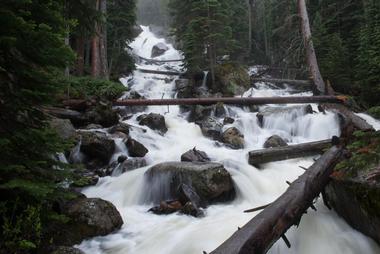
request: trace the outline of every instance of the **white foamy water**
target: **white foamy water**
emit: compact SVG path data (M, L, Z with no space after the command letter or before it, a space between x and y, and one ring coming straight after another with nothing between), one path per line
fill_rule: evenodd
M85 189L84 193L89 197L98 197L111 201L122 215L124 222L122 229L108 236L95 238L82 242L78 247L89 254L192 254L212 251L240 227L250 220L256 214L244 214L244 210L272 202L288 188L286 181L293 181L304 172L299 166L309 167L313 162L313 157L296 159L267 164L260 170L248 164L247 159L248 151L261 148L268 137L275 134L279 135L293 144L330 138L334 135L339 135L339 126L336 117L330 113L317 113L310 115L297 114L293 115L284 114L268 119L262 129L257 123L256 114L237 107L228 107L228 112L236 119L235 123L224 127L236 126L245 136L245 148L241 150L234 150L221 146L217 146L215 142L202 136L199 126L188 122L185 114L181 114L178 107L170 106L169 111L166 107L149 107L145 113L154 112L165 114L168 131L163 137L150 129L145 133L138 129L131 129L131 136L145 145L149 150L147 157L149 166L125 173L117 177L103 177L96 186ZM206 152L213 161L222 163L231 174L237 191L237 198L232 203L209 206L205 211L206 216L202 218L194 218L189 216L176 214L161 216L146 212L152 206L141 202L149 187L144 185L143 176L148 167L164 161L179 161L181 154L194 147ZM380 249L373 241L350 227L332 211L328 210L319 200L317 204L318 211L309 210L302 218L299 228L292 227L286 234L292 245L291 249L287 248L280 239L269 252L273 254L335 254L380 253ZM143 74L136 70L130 87L148 98L170 98L174 96L174 81L167 83L161 75ZM150 58L151 49L156 42L166 42L154 36L147 27L143 27L143 33L130 45L135 53L146 58ZM250 89L243 96L282 96L289 95L289 89L271 89L263 83L258 88ZM177 59L183 56L169 44L169 51L157 59ZM158 69L170 68L180 70L180 64L172 64L163 66L147 65L138 66L143 68ZM137 126L136 116L126 122ZM118 141L118 154L126 150Z

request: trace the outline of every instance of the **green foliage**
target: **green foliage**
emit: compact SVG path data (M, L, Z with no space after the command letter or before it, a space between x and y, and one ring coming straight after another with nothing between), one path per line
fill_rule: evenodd
M1 239L0 244L1 253L26 253L37 248L40 243L42 234L41 213L41 206L28 206L24 208L20 206L18 201L15 202L4 202L0 203L0 215L2 223Z
M348 159L343 161L336 166L335 170L340 171L344 177L356 177L378 166L380 162L380 132L366 132L358 131L354 133L354 139L347 147L352 156Z
M380 106L375 106L377 107L373 107L368 110L368 114L369 114L373 117L379 120L380 120Z
M81 99L88 99L93 97L97 97L101 99L114 100L120 97L122 93L126 91L126 87L119 82L115 82L102 79L96 79L89 77L70 77L68 78L61 78L59 83L60 83L60 97L65 97Z
M248 23L247 6L246 1L242 1L222 0L223 1L209 0L186 1L180 0L170 0L169 7L173 18L172 22L173 32L183 51L185 56L185 65L190 72L208 69L212 70L216 64L218 58L228 54L233 58L242 54L247 47L248 35Z

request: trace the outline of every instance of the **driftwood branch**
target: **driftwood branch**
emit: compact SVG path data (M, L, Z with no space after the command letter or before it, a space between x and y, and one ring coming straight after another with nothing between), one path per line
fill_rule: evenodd
M242 98L236 97L206 98L194 98L172 99L141 99L121 100L114 103L115 106L143 106L176 105L211 105L219 103L229 104L236 105L253 105L276 104L286 104L290 103L294 104L313 103L343 103L344 100L340 97L330 96L289 96L287 97L246 97Z
M249 164L254 166L258 166L263 163L265 163L284 160L302 157L314 155L323 153L323 150L331 146L331 140L324 140L322 141L312 142L294 145L288 145L290 146L272 148L264 149L257 150L249 152Z
M237 231L228 239L210 254L261 254L266 253L279 238L283 237L287 230L293 225L298 225L303 214L313 203L314 198L318 196L323 190L329 181L329 176L335 166L339 161L343 153L343 149L335 146L329 150L320 158L301 176L295 181L291 185L284 194L245 225Z

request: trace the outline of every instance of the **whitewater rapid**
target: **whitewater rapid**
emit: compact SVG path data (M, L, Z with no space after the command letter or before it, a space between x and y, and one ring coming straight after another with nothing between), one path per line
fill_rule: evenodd
M149 166L125 173L117 177L102 177L96 186L87 188L82 192L89 197L99 197L110 201L117 207L124 221L123 228L113 234L84 241L77 247L89 254L190 254L210 252L258 213L246 214L244 210L271 203L288 188L286 181L293 181L304 172L299 166L308 167L313 163L313 157L268 163L260 171L247 163L247 151L261 148L266 139L276 133L293 144L330 138L334 135L339 135L338 119L333 113L290 116L285 114L268 120L262 128L257 125L256 113L252 113L247 109L227 106L227 112L236 120L234 124L223 127L235 126L245 135L245 148L241 150L233 150L223 146L218 146L214 141L204 137L198 125L186 121L186 114L181 113L177 106L151 106L144 113L156 112L165 116L168 132L163 136L149 129L145 132L137 128L131 128L131 136L146 146L150 150L146 157ZM144 185L143 174L150 166L167 161L179 161L181 154L194 147L206 152L213 161L222 163L232 176L238 196L232 203L213 205L205 210L206 217L198 218L177 214L165 215L155 215L146 211L153 205L144 203L142 198L149 187ZM318 211L309 210L302 218L299 228L292 227L286 234L292 246L289 250L283 241L277 241L268 253L275 254L350 254L365 253L371 254L380 253L380 249L372 240L351 228L344 221L318 201L316 205ZM148 74L135 71L132 76L122 79L124 83L147 98L175 98L174 80L165 80L164 76ZM182 54L162 39L157 38L150 32L148 27L143 27L143 31L130 46L135 54L149 59L152 46L159 42L167 44L169 49L165 54L157 59L164 60L182 58ZM263 84L246 92L243 96L266 96L311 95L311 93L295 93L289 89L273 89ZM181 70L181 63L171 63L159 66L143 64L137 66L145 69L168 70L166 69ZM123 143L118 140L118 154L128 153ZM125 122L138 126L136 119L139 113ZM366 116L366 121L373 121L380 126L380 123Z

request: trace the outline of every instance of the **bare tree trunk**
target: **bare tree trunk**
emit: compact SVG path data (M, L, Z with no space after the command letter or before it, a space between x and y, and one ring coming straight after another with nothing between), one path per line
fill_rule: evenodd
M100 10L103 16L103 21L100 27L100 41L99 39L100 47L100 56L101 70L101 74L104 78L108 79L109 77L108 63L107 50L107 26L106 22L107 8L107 0L100 0Z
M344 149L334 146L315 162L306 172L290 185L286 192L245 225L237 231L228 239L210 254L265 254L277 240L282 237L287 242L285 235L286 232L291 226L299 224L302 216L309 207L313 205L313 200L322 192L329 181L329 177L335 166L340 160Z
M99 25L96 21L95 24L95 32L92 39L92 44L91 69L91 73L92 77L99 77L101 73L100 74L101 68L100 57L100 53L99 40L100 42L99 36L100 32ZM96 9L99 10L99 8L100 0L96 0Z
M253 0L247 0L248 14L248 49L247 54L248 52L248 58L251 54L252 44L252 22L253 22L252 18L254 2Z
M317 59L316 54L313 43L309 20L306 5L305 0L298 0L299 15L301 19L301 27L305 48L306 52L306 56L310 74L314 82L318 94L327 94L326 86L320 72Z
M76 38L76 52L77 56L76 69L76 74L80 76L81 76L84 74L84 70L85 46L85 38L82 36L78 36L80 37Z

